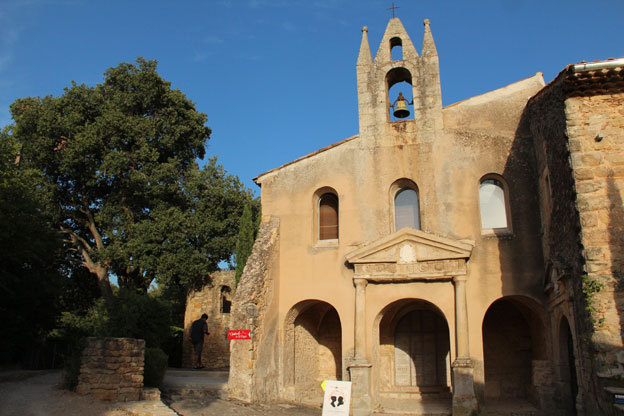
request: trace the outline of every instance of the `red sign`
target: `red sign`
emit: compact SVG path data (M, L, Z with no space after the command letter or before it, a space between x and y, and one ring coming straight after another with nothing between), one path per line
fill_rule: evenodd
M227 339L230 340L236 340L251 339L250 334L251 330L228 330L227 333Z

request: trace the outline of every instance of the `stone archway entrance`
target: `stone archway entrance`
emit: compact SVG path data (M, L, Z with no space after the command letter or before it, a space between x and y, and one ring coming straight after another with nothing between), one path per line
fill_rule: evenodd
M396 386L409 386L421 389L435 389L448 390L450 378L450 350L448 326L444 318L433 310L423 309L417 309L409 312L400 319L396 327L394 339L394 370L395 378L394 382Z
M354 362L349 368L353 384L353 404L358 413L371 412L373 405L381 404L386 410L384 393L397 400L406 395L411 400L422 393L421 389L447 387L451 378L448 371L444 377L442 350L449 351L449 347L443 348L444 340L443 333L448 334L448 324L438 320L437 315L430 315L435 308L414 308L404 314L418 309L422 310L403 317L397 336L393 333L400 321L396 320L392 333L384 335L391 341L384 340L382 333L387 326L379 325L380 337L379 359L388 371L375 370L376 378L371 378L372 365L366 355L366 287L370 284L378 285L391 284L452 284L454 289L455 315L455 360L453 364L453 386L452 409L455 414L468 414L476 410L477 404L474 392L473 364L469 356L468 337L468 322L466 294L467 264L474 242L454 240L411 228L405 228L346 254L347 263L354 267L355 305L354 334ZM377 318L386 321L390 311L404 301L388 306ZM391 345L392 354L388 355L387 345ZM415 410L414 403L410 403L408 408ZM393 363L390 368L383 361ZM395 353L395 342L399 351ZM394 368L394 362L400 363Z
M486 403L494 404L504 402L526 401L538 407L547 400L552 401L552 397L548 395L552 388L552 363L548 359L548 349L542 315L539 311L539 305L530 299L518 296L499 299L490 306L485 315L482 328L484 351L484 366Z
M285 347L284 351L285 387L290 390L290 400L306 404L318 405L322 402L323 394L320 385L323 380L342 380L342 332L340 320L336 309L326 302L314 300L309 300L296 304L287 315L285 325Z
M441 311L431 303L418 299L403 299L387 306L382 312L378 322L379 338L378 357L374 360L379 363L379 369L375 372L378 378L379 404L386 412L405 412L411 409L426 412L450 412L452 397L450 392L451 388L450 336L448 323Z

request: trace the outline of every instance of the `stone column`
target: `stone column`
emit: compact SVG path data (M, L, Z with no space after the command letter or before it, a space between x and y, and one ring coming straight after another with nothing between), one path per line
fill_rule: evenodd
M453 416L459 416L476 414L478 408L474 390L474 372L472 360L470 359L468 321L466 295L466 276L453 276L455 291L455 309L456 315L455 319L456 333L456 359L453 364Z
M366 309L366 288L368 281L363 278L354 278L355 292L355 306L354 329L354 356L356 360L364 359L365 354L366 332L365 323L366 315L365 317Z
M456 346L457 344L456 353L458 359L464 359L469 358L469 347L468 322L466 300L466 289L465 284L467 280L465 276L455 276L453 279L455 287L455 301L456 323Z
M368 281L364 278L358 278L354 278L355 292L354 342L354 356L348 368L352 384L352 396L353 416L367 416L372 414L371 385L370 375L372 366L365 357L366 337L366 288Z

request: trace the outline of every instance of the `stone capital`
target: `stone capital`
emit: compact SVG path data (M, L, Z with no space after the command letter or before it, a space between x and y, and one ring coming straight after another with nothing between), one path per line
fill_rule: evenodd
M360 277L354 277L354 283L355 287L359 289L362 288L366 288L367 284L368 286L368 281L366 278Z

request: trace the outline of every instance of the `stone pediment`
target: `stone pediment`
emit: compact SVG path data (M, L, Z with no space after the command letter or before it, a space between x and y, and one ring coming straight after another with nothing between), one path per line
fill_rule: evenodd
M471 254L474 243L446 238L422 231L410 228L404 228L399 231L364 246L353 251L346 256L346 261L355 267L355 277L375 281L435 280L450 279L454 276L466 274L466 263Z

